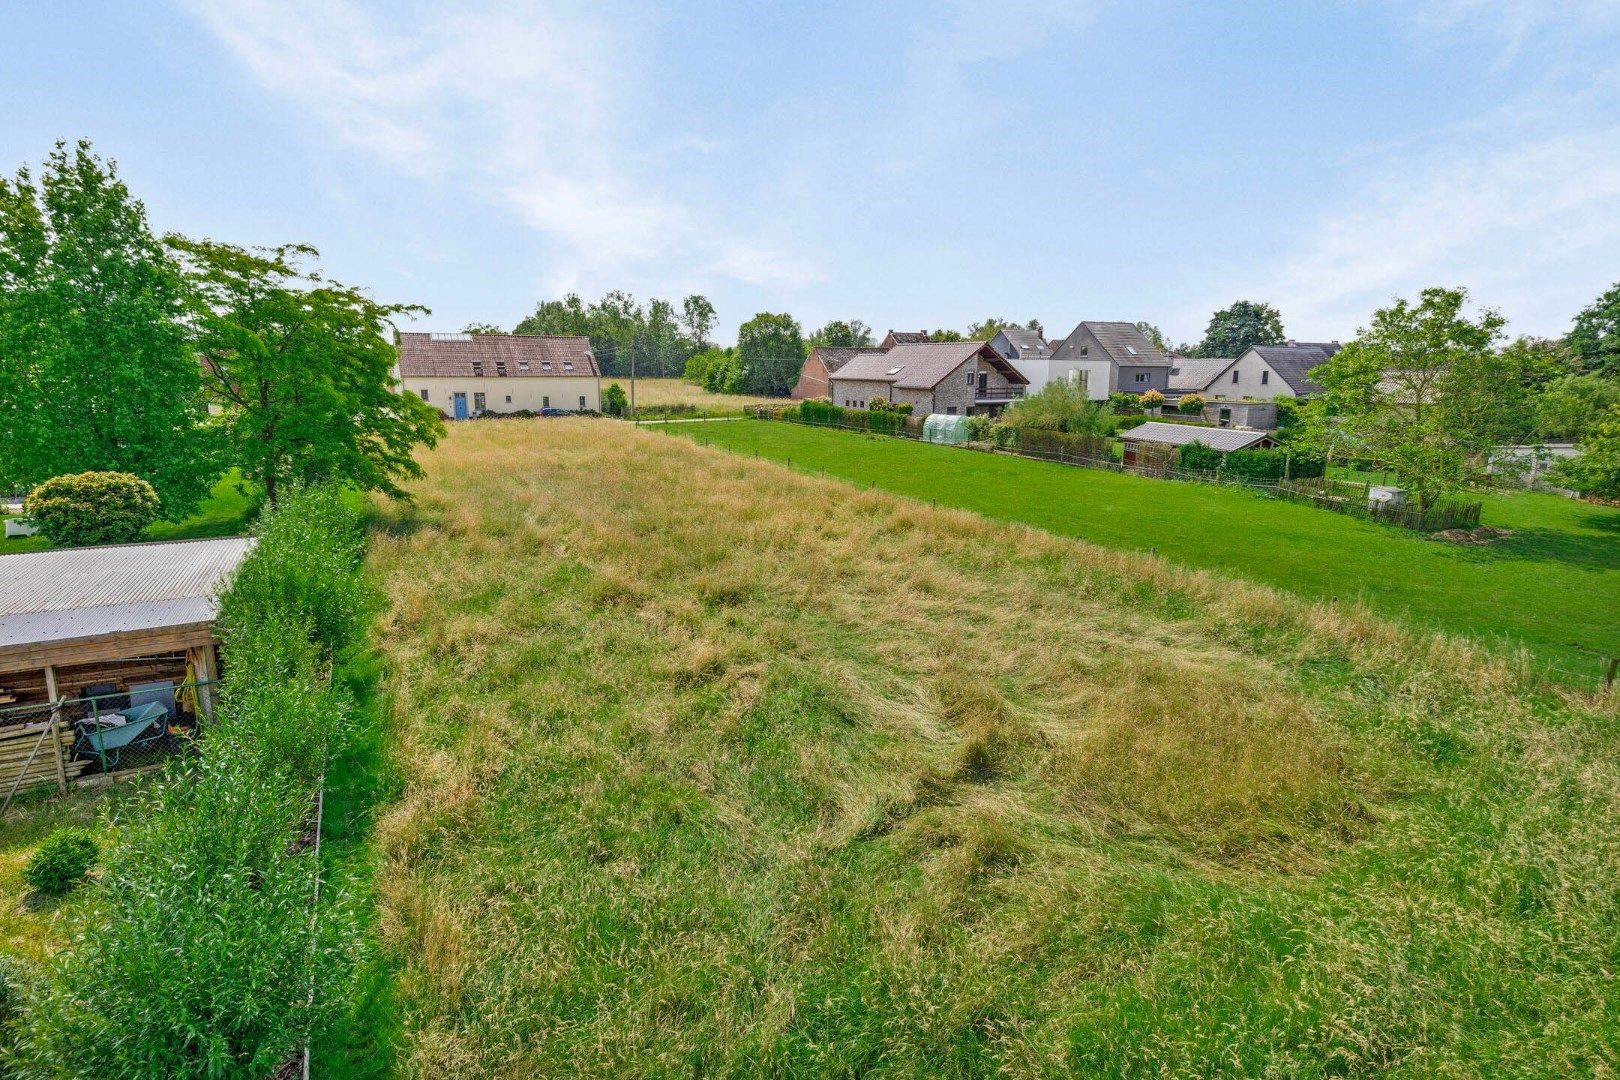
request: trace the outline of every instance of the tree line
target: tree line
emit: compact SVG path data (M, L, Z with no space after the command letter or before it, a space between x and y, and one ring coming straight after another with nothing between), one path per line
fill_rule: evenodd
M191 515L225 471L235 469L274 504L285 487L328 482L400 495L399 482L421 474L412 451L435 442L444 428L441 414L417 399L394 393L392 320L425 308L374 301L365 291L329 279L318 270L318 252L302 244L250 249L212 240L152 234L143 205L119 177L117 167L82 142L55 146L36 178L27 167L0 181L0 490L29 490L56 476L94 471L132 474L151 485L165 520Z

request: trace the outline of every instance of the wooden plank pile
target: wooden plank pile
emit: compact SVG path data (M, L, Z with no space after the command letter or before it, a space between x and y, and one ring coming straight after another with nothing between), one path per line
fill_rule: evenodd
M70 755L74 737L72 726L63 722L55 738L48 734L41 735L52 725L47 721L0 728L0 793L10 790L22 773L21 790L40 783L57 784L63 777L68 781L76 779L87 763L83 760L72 760Z

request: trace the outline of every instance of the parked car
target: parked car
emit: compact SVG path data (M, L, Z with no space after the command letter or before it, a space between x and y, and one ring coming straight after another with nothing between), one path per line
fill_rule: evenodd
M539 411L540 417L560 417L568 415L565 410L554 408L544 408Z

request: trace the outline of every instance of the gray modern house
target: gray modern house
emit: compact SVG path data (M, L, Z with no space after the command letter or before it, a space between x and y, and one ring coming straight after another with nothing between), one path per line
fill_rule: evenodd
M1052 352L1049 362L1049 381L1064 379L1085 384L1089 399L1102 401L1115 392L1139 394L1151 389L1168 394L1171 362L1132 322L1082 321Z

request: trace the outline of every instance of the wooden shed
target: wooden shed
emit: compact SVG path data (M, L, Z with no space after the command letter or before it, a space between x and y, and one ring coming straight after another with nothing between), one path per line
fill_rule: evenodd
M62 787L83 772L106 772L155 761L211 714L218 671L215 630L217 596L251 548L251 538L233 538L66 549L0 556L0 786L9 791L29 783L53 781ZM115 735L102 735L136 713L148 718L137 748L109 754Z

